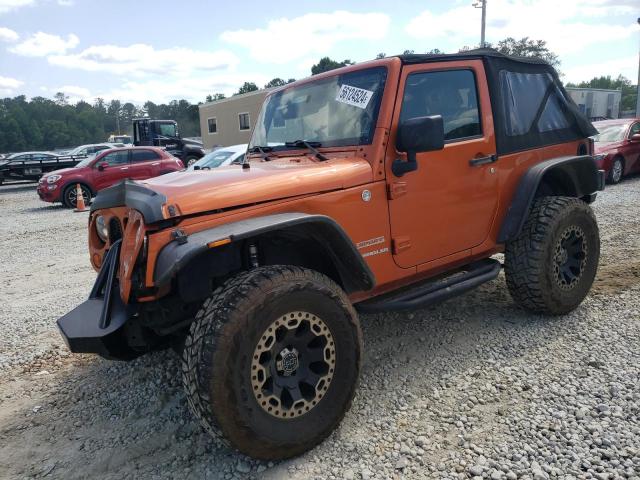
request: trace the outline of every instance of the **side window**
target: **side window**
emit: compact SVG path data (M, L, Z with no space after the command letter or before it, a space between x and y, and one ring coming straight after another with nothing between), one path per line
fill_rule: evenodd
M121 151L113 152L109 153L102 158L99 163L105 162L111 166L127 164L128 162L128 151Z
M233 160L231 164L236 165L241 164L243 163L245 158L245 154L243 154L237 158Z
M564 129L570 126L565 110L566 100L556 85L549 73L528 73L510 72L502 70L499 75L500 79L500 87L504 104L503 111L506 136L516 136L528 134L532 132L545 132Z
M238 115L239 119L239 129L242 130L250 130L250 118L249 113L241 113Z
M640 122L632 125L629 132L629 136L627 137L631 138L633 135L638 134L640 133Z
M207 121L208 125L208 131L210 134L214 134L217 133L217 118L215 117L211 118L210 117Z
M413 73L408 76L406 82L400 117L401 122L411 118L434 115L441 115L444 123L445 140L453 140L481 135L481 129L475 77L471 70L452 70L448 71Z
M160 157L156 152L149 150L131 150L131 161L134 163L144 162L145 161L156 160Z

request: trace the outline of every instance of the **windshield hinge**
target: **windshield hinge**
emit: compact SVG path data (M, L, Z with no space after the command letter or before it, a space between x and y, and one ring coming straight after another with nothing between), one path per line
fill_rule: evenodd
M406 194L408 191L406 182L395 182L388 184L387 191L388 195L388 199L391 200L396 199Z

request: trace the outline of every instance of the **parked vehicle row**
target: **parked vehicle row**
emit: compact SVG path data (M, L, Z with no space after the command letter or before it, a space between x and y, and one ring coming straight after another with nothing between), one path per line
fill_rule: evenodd
M85 202L88 204L93 196L99 191L125 179L142 180L184 169L183 161L169 154L166 150L154 147L127 147L121 148L102 150L97 155L88 157L73 167L53 171L43 176L38 182L37 193L42 200L48 202L61 202L64 206L71 208L76 206L77 198L76 187L79 183Z
M88 157L91 157L101 151L108 149L121 147L125 144L118 144L104 143L102 144L94 144L82 145L72 150L67 154L63 155L52 152L23 152L11 154L4 159L0 161L0 184L7 180L26 181L38 181L42 175L55 170L72 167Z

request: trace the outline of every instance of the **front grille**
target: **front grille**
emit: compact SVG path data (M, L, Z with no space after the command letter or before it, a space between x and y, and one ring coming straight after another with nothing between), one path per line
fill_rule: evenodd
M123 234L122 229L120 222L117 218L113 217L109 223L109 234L110 244L114 244L116 241L121 239Z

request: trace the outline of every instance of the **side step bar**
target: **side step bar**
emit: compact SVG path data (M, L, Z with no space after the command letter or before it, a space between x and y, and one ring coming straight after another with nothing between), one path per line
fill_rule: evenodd
M427 280L411 286L399 292L394 292L356 304L356 309L361 312L370 313L388 311L397 311L420 308L443 301L471 290L488 281L495 279L498 275L502 266L497 260L486 259L468 265L446 276Z

